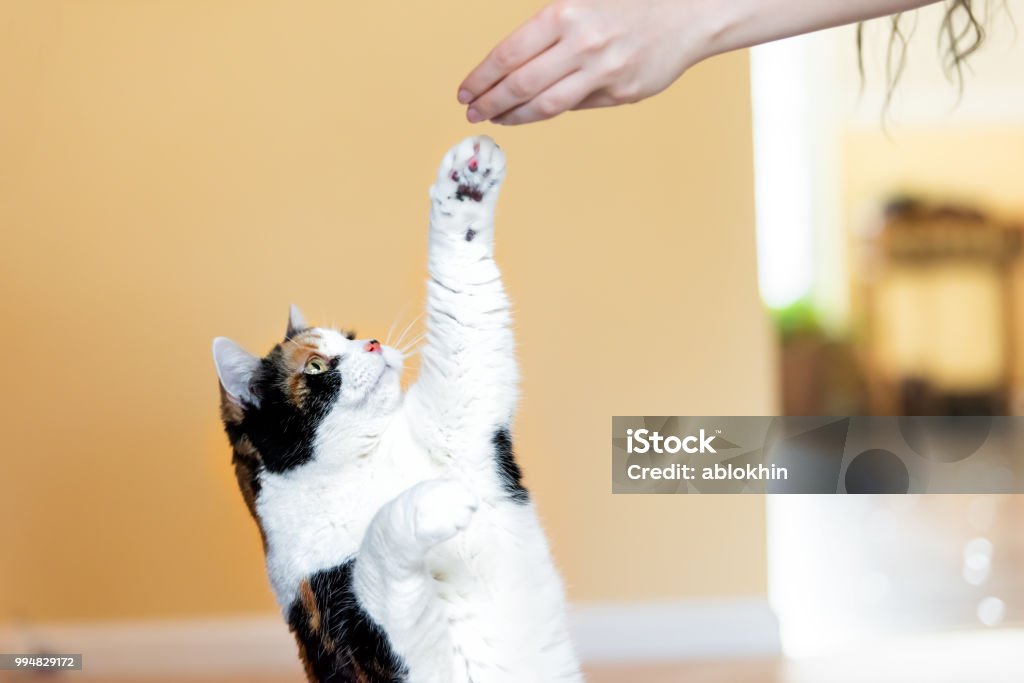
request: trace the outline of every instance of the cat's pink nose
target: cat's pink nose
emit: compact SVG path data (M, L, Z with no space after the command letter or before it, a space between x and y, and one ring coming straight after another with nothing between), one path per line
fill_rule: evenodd
M365 350L370 353L380 353L382 352L380 343L377 340L373 339L368 341L364 347Z

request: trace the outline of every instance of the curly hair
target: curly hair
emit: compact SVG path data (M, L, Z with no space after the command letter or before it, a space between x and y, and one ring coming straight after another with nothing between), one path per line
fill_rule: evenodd
M966 60L979 49L985 39L985 26L989 0L945 0L945 12L940 26L938 45L944 71L949 79L957 85L958 93L962 95L964 85L963 66ZM899 13L888 17L891 27L885 61L887 85L884 105L887 110L906 65L907 49L913 30L913 26L908 30L904 25L904 14ZM863 54L864 22L857 26L856 39L858 55L858 67L862 85L865 81Z

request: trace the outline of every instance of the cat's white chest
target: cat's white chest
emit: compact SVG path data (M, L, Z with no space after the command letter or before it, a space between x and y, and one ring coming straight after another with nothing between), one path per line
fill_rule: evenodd
M266 558L269 579L281 608L286 612L295 599L300 583L318 572L336 567L357 553L372 517L386 503L427 474L426 457L407 442L401 450L402 466L396 466L394 459L399 455L395 444L387 443L371 455L343 463L331 463L329 458L319 458L283 474L265 473L255 507L268 544Z

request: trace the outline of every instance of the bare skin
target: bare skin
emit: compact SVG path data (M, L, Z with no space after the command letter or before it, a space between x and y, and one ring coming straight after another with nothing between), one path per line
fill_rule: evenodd
M473 123L489 120L498 124L514 125L550 119L566 111L626 104L643 100L664 90L696 63L717 54L804 33L914 9L936 0L558 0L542 9L494 47L459 86L458 100L467 106L467 119Z

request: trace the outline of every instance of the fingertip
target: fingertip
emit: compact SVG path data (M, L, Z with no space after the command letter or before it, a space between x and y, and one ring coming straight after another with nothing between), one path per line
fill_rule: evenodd
M521 122L517 118L517 112L508 112L493 118L489 121L493 124L504 126L513 126Z
M477 123L485 119L476 108L470 107L467 111L466 116L467 120L471 123Z
M467 89L463 87L459 89L457 97L459 104L469 104L474 98L472 93Z

